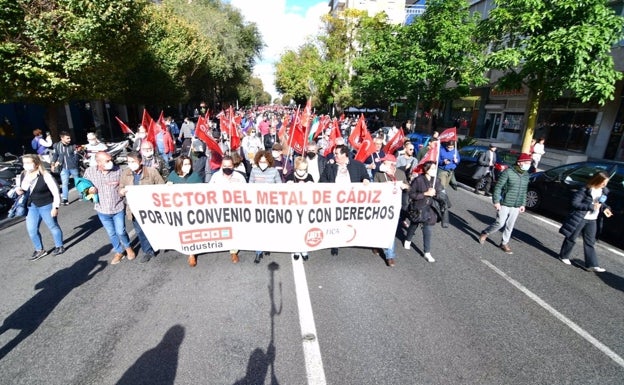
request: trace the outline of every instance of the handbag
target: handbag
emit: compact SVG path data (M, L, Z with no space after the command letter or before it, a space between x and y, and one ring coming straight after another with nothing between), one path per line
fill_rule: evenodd
M428 208L427 201L423 206L423 202L415 200L411 200L409 204L408 215L410 222L415 223L423 223L429 221L431 212Z

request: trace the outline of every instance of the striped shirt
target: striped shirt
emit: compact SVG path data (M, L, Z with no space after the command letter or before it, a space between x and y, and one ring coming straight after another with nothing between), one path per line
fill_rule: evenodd
M100 170L96 167L91 167L86 170L83 177L93 183L97 190L99 199L99 203L96 203L94 208L98 212L104 214L115 214L124 210L125 206L124 199L119 193L119 184L121 176L121 170L118 166L114 166L114 168L106 173Z

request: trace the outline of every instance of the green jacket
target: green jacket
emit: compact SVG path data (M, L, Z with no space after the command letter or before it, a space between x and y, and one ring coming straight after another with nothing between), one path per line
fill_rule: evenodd
M499 203L502 205L509 207L518 207L525 206L526 202L526 196L529 180L529 175L528 171L523 171L516 165L505 170L500 176L495 186L492 198L494 204Z

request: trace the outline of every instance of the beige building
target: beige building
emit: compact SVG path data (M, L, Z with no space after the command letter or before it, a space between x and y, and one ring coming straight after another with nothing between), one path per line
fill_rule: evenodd
M330 13L340 12L349 9L354 9L366 11L371 16L384 11L388 16L389 20L392 24L405 24L406 16L410 12L409 8L414 4L419 2L416 0L329 0Z

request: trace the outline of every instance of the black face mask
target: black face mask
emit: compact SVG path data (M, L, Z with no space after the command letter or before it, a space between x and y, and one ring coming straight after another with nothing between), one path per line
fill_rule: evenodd
M234 170L232 169L234 168L222 168L222 170L223 174L228 175L228 176L232 174Z
M313 159L316 155L316 153L311 151L308 151L306 154L306 155L308 158L309 159Z

